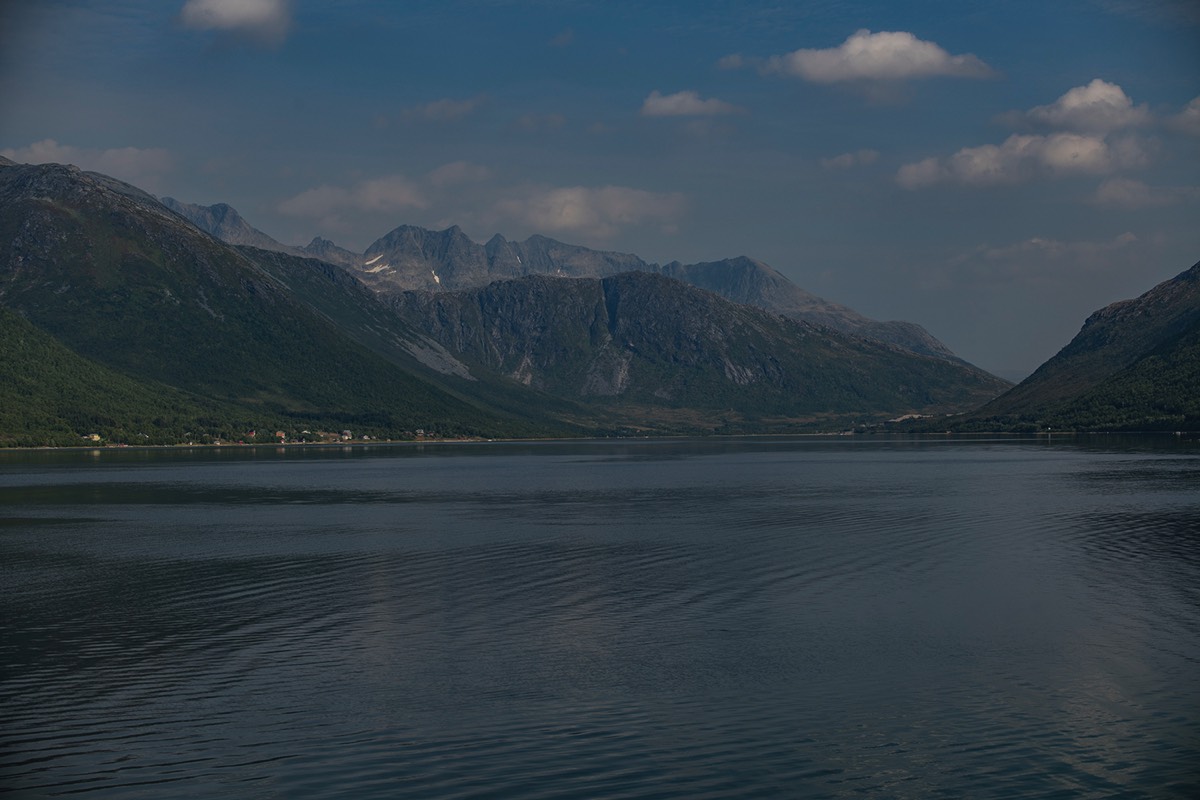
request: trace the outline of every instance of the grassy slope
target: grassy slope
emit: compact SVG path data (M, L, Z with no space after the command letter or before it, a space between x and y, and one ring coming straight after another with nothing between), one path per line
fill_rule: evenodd
M167 443L182 440L186 432L193 432L196 438L240 435L257 423L242 410L234 409L158 384L140 382L79 356L17 314L0 307L0 445L79 445L83 436L96 432L107 442L146 443Z

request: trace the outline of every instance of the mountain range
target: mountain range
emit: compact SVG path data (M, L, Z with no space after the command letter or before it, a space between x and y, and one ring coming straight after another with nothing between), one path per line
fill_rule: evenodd
M448 291L479 288L497 280L509 280L529 275L548 275L577 278L602 278L633 270L664 275L715 293L733 301L858 336L876 339L920 354L965 363L918 324L901 321L879 321L805 291L765 263L745 256L694 264L674 262L663 265L647 262L636 255L595 250L537 235L520 242L507 240L497 233L482 246L469 238L457 225L438 232L403 224L373 243L360 255L318 237L305 247L293 248L280 243L249 225L228 205L198 206L165 198L163 202L204 230L225 241L316 258L345 267L372 289L384 295L413 290Z
M247 223L229 205L197 206L157 198L112 178L60 165L0 165L0 444L78 444L83 436L123 443L442 436L557 436L841 429L908 415L935 415L955 425L1031 426L1089 418L1095 426L1124 426L1148 419L1160 427L1194 417L1198 339L1197 267L1138 299L1096 313L1073 343L1018 388L964 363L912 323L879 323L805 292L765 264L746 257L696 264L650 264L633 255L592 250L537 236L515 243L498 236L478 245L454 227L439 232L401 225L358 255L320 238L303 247L284 246ZM1143 406L1161 400L1168 385L1181 402L1150 413Z

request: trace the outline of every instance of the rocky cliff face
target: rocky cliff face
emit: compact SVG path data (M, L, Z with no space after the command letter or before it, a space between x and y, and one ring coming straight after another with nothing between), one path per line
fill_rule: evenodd
M889 345L839 333L736 303L667 277L643 272L629 272L598 279L532 276L456 292L405 292L392 297L400 315L453 351L527 385L556 395L602 403L632 403L790 415L855 412L907 413L950 407L995 395L1005 383L974 368L922 356Z
M450 291L480 287L491 281L537 274L578 278L602 278L633 270L661 274L712 291L731 300L856 335L877 339L927 356L958 361L951 351L917 324L898 321L880 322L807 292L764 263L745 257L694 264L671 263L664 265L649 263L634 255L594 250L535 235L522 242L512 242L497 234L483 246L472 241L457 227L437 232L411 226L401 226L373 244L352 270L374 290L386 294L409 290Z

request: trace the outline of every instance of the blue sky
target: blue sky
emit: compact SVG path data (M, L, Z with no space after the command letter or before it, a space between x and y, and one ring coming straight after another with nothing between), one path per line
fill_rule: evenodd
M539 234L661 261L702 261L743 254L768 262L804 288L878 318L918 321L965 358L1008 377L1021 377L1065 345L1091 310L1142 292L1200 260L1200 5L1192 0L1065 0L1061 2L608 2L205 0L0 2L0 154L19 161L67 161L191 203L228 202L277 240L300 244L319 234L358 251L397 225L460 226L476 240Z

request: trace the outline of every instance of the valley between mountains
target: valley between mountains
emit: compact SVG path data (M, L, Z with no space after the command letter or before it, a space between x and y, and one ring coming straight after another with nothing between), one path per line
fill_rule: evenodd
M304 247L286 246L254 228L227 205L200 206L161 199L106 176L63 165L21 165L0 159L0 445L152 444L328 440L332 438L515 437L790 432L872 429L898 417L924 417L934 427L1026 429L1050 420L1065 428L1176 427L1197 420L1197 266L1148 299L1098 312L1072 344L1018 388L969 364L914 323L877 321L806 292L769 266L746 256L698 264L651 264L633 255L592 250L540 236L475 243L455 226L441 232L401 225L358 254L319 238Z

